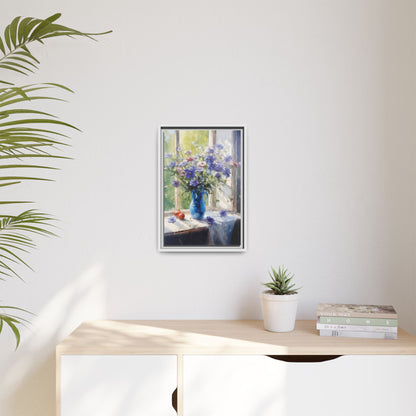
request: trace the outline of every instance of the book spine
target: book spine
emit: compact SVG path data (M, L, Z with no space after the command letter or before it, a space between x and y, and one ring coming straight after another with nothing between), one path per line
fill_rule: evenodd
M319 317L323 316L332 317L365 318L369 318L369 314L365 312L361 313L357 312L335 312L337 311L331 312L326 310L321 312L318 308L317 312L317 316ZM379 313L371 313L371 318L382 319L395 320L399 319L397 314Z
M320 316L318 320L320 324L348 325L373 326L393 327L397 327L398 323L397 319L388 319L374 318L340 317L324 316Z
M329 337L338 337L357 338L361 338L384 339L397 339L397 333L384 333L376 332L354 331L347 331L325 330L320 330L320 336Z
M322 330L348 331L361 331L369 332L392 333L397 333L397 327L377 326L353 325L345 325L329 324L325 324L317 323L317 329Z

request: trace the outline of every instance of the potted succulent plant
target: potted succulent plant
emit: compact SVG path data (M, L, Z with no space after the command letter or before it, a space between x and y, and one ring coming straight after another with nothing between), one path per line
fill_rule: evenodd
M294 275L289 273L287 269L280 265L277 272L272 266L269 272L272 281L262 284L269 289L261 293L263 314L264 320L264 328L269 331L276 332L289 332L293 330L295 325L296 315L298 300L298 289L292 281Z

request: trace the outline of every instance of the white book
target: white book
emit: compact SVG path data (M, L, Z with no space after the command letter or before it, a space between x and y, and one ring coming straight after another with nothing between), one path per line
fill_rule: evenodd
M354 331L340 331L334 330L324 329L319 331L321 336L330 337L336 337L359 338L363 338L384 339L397 339L397 333L388 333L376 332Z
M318 322L317 327L318 330L324 330L347 331L352 331L359 332L357 331L372 332L389 333L393 333L397 334L397 327L375 326L353 325L331 324L322 324Z

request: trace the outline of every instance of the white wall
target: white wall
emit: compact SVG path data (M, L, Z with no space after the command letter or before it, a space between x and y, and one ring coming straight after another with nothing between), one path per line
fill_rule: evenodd
M98 43L85 40L56 39L37 50L43 64L32 81L61 82L77 91L68 104L54 105L51 109L83 129L83 134L74 134L73 161L63 163L56 183L26 186L15 192L38 201L38 207L61 218L61 239L40 240L40 249L29 258L37 273L25 272L26 284L16 281L2 284L0 300L36 312L33 327L24 332L22 348L13 353L13 338L5 333L0 336L1 416L52 416L54 412L54 345L83 320L101 318L152 319L232 319L261 317L258 293L270 265L286 264L303 288L298 318L313 318L318 301L395 304L399 312L401 326L415 333L416 209L415 80L415 4L409 1L228 0L196 1L192 0L42 1L17 0L1 6L0 27L5 27L16 15L43 17L62 11L61 23L87 31L114 30L113 34L100 38ZM248 142L248 252L243 254L159 254L156 248L157 128L161 125L246 125ZM31 81L17 77L19 83Z

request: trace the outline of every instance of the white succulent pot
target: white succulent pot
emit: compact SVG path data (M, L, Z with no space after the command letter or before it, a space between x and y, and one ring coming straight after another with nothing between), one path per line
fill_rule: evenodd
M298 300L298 293L287 295L276 295L271 291L266 291L261 293L262 307L264 322L264 328L269 331L276 332L289 332L293 330L295 325Z

